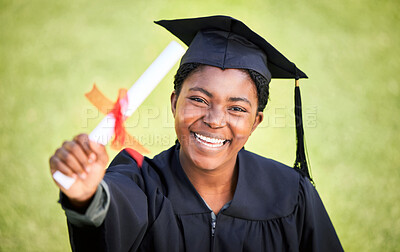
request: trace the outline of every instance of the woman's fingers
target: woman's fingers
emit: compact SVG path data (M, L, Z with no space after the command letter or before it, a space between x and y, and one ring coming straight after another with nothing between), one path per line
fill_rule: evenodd
M105 166L108 162L108 156L105 148L106 147L101 144L95 143L97 142L90 141L89 143L90 147L93 152L89 157L89 159L95 160L98 162L99 162Z
M80 134L74 137L74 141L79 144L86 154L88 157L92 152L91 148L90 150L89 141L90 143L89 138L87 134Z
M84 169L87 173L88 171L88 167L89 163L88 161L88 157L84 150L83 150L82 146L75 141L66 141L65 143L64 141L63 148L65 149L75 157L76 159Z
M97 161L105 165L108 163L108 156L106 151L105 146L102 145L89 140L89 138L87 134L80 134L74 138L74 141L80 145L85 152L88 158L88 162L89 164L95 162L93 161Z
M90 141L87 134L82 134L75 136L73 141L66 141L63 143L61 148L57 149L54 155L50 160L50 164L53 174L56 169L68 176L72 176L72 174L77 174L81 179L86 179L89 172L94 162L101 166L106 166L108 162L108 156L105 148L103 145Z
M55 153L55 156L61 161L65 164L75 173L84 180L87 176L87 174L83 167L73 153L69 152L64 146L69 144L65 143L64 142L63 147L62 147L58 149Z
M54 174L54 172L59 171L63 173L65 175L71 177L75 179L77 178L77 175L65 164L56 156L54 154L50 159L49 161L51 170L51 173Z

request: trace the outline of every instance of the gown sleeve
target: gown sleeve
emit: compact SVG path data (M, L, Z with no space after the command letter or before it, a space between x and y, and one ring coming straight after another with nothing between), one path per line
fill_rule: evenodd
M73 251L135 251L139 246L145 234L148 224L148 210L147 199L144 188L144 182L141 175L141 171L136 162L125 150L118 154L110 165L103 180L107 184L109 195L109 205L103 222L98 226L92 224L84 225L81 222L77 224L67 218L71 247Z
M106 216L110 202L109 198L109 190L107 184L102 180L99 185L91 202L87 208L84 212L77 212L70 204L67 196L60 191L60 198L59 202L64 210L67 217L68 222L76 226L82 227L85 226L93 226L97 227L102 224Z
M335 251L343 251L341 244L324 206L316 190L309 180L303 177L300 181L299 208L300 214L298 220L299 234L300 246L299 251L322 251L326 252Z

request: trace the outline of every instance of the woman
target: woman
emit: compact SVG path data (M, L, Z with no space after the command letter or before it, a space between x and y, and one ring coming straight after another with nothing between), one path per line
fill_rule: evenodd
M76 251L310 251L342 251L341 245L317 192L306 177L294 169L244 150L243 146L251 134L263 120L263 112L268 99L268 85L271 78L301 78L306 76L274 48L238 20L222 16L156 22L169 30L190 46L182 59L180 67L175 77L175 87L171 97L171 106L178 140L174 146L151 159L143 157L132 149L125 149L116 156L105 173L104 169L108 161L104 147L88 140L87 135L82 134L63 144L50 159L51 172L59 171L78 180L68 191L59 185L62 192L60 201L66 212L72 249Z

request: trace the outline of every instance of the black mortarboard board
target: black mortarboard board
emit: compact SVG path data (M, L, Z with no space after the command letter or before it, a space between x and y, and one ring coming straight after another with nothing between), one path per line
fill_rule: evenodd
M190 63L194 62L215 66L223 69L228 68L236 68L251 69L260 73L269 81L273 78L292 78L296 79L303 78L308 78L305 74L263 38L254 32L240 21L228 16L211 16L207 17L185 19L167 20L161 20L155 22L168 30L177 37L189 47L182 59L181 64Z
M199 63L218 67L222 69L232 68L241 69L251 69L261 74L270 82L272 78L290 78L294 79L307 78L305 74L263 38L254 32L239 20L226 16L211 16L207 17L155 21L155 23L161 25L177 37L189 47L181 60L181 65L188 63ZM295 107L297 144L295 168L305 175L310 178L305 155L304 147L300 92L296 84L295 97L296 109Z

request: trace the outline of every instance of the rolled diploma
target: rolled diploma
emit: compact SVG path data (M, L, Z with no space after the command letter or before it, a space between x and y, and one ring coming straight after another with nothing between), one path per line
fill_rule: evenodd
M182 56L185 51L181 45L175 41L172 41L139 78L127 92L128 100L128 107L124 114L127 117L131 116L152 91ZM105 145L112 139L114 132L115 119L111 113L108 113L103 119L89 135L89 140ZM68 190L75 181L75 179L67 176L57 170L53 175L53 178L63 187Z

